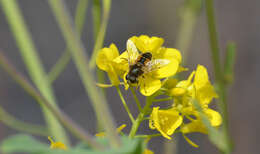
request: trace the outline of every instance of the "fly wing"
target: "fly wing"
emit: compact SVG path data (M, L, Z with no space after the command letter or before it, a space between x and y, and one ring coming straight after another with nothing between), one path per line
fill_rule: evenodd
M129 40L127 41L127 45L128 59L129 65L133 65L138 57L139 55L139 53L133 41Z
M156 60L152 60L146 63L146 66L144 67L143 68L144 73L148 73L154 71L163 67L170 63L170 60L164 59L154 59Z

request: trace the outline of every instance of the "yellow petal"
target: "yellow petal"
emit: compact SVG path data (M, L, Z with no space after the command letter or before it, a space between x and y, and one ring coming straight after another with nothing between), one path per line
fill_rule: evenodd
M161 47L164 42L165 41L161 38L157 37L150 37L146 35L142 35L138 37L136 36L130 38L135 44L138 49L142 52L148 52L148 51L152 53L153 53Z
M109 64L111 64L112 60L119 56L119 53L117 47L113 44L111 44L109 48L104 48L99 51L96 59L96 63L97 65L101 70L108 71L110 68Z
M186 89L185 88L181 88L177 87L178 88L171 88L173 89L169 90L169 94L172 96L181 96L185 94L186 93Z
M105 137L105 132L99 132L101 133L96 133L95 136L98 137Z
M195 87L196 91L196 95L197 99L200 103L200 104L204 105L208 105L212 100L214 98L218 98L218 96L216 92L215 91L214 87L208 82L209 83L207 83L203 86L202 86L199 88Z
M158 59L176 59L180 64L182 60L182 57L180 51L174 48L168 48L163 47L159 48L156 52L157 53L153 53L153 58Z
M159 79L155 79L148 76L143 77L145 78L139 77L140 88L140 92L145 96L149 96L153 94L161 88L161 81Z
M128 63L128 55L126 51L124 52L119 56L113 60L113 66L115 69L118 75L122 78L123 78L123 76L127 71L128 73L129 68Z
M179 62L175 59L169 59L170 61L170 63L164 66L163 67L156 70L151 73L153 73L153 77L156 78L160 79L163 78L169 77L175 75L177 73L179 65Z
M114 68L110 65L110 69L107 71L108 75L109 78L112 84L112 85L116 86L120 84L120 79L119 81L118 77L117 73L116 73Z
M159 107L154 107L150 118L152 119L149 121L153 123L149 125L151 129L156 128L165 138L170 139L171 139L170 134L171 136L180 125L181 125L183 120L182 116L180 116L178 111L170 109L168 110L159 110Z
M48 137L48 138L51 143L50 148L52 149L56 149L67 150L67 146L61 142L55 142L50 138L52 137Z
M222 118L220 114L216 111L208 108L208 109L204 111L207 116L208 116L212 126L215 127L220 126L222 122Z
M169 78L165 80L162 82L163 87L167 89L175 88L178 82L178 80L174 78Z
M117 128L117 133L120 133L126 126L126 124L123 124Z
M196 89L197 90L209 82L207 69L203 66L202 65L198 65L197 68L196 73L194 78L194 82Z
M172 48L161 48L156 52L158 53L153 54L153 58L156 59L166 59L170 61L170 63L163 67L155 71L154 72L154 77L157 78L163 78L172 76L176 74L179 69L179 65L181 62L181 56L180 52L176 49Z
M194 120L189 123L183 125L180 130L182 130L180 131L184 134L197 132L207 134L207 130L203 123L202 124L201 120Z
M147 149L146 148L142 154L154 154L154 152L150 151L152 150Z

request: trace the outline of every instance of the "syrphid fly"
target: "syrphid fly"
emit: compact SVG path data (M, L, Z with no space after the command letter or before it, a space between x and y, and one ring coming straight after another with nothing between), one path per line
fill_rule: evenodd
M125 78L129 84L138 84L138 80L140 76L144 77L146 73L149 73L158 69L168 64L169 64L170 61L166 59L154 59L152 54L150 51L142 52L144 53L139 53L133 41L129 40L128 39L127 44L128 59L129 67L129 71L126 76Z

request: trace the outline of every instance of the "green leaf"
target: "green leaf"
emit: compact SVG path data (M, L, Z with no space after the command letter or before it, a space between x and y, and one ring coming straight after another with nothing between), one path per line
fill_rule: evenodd
M54 149L50 149L49 145L48 145L37 140L31 136L23 134L19 134L21 135L15 135L8 138L4 140L1 144L0 149L1 147L1 152L4 153L8 154L10 153L21 152L33 154L102 154L105 152L103 151L95 151L88 146L88 145L81 143L76 146L73 148L69 148L69 150L63 151L65 150ZM145 147L145 145L142 139L129 139L128 137L124 136L120 138L122 138L122 146L119 148L113 149L109 149L105 150L106 154L140 154L144 151ZM95 139L100 143L107 147L109 144L109 142L107 138L99 138Z
M22 152L27 153L36 154L94 154L94 152L93 151L89 151L82 149L73 149L65 151L64 150L54 149L50 149L49 145L43 143L38 141L31 136L22 134L20 135L15 135L8 138L1 143L1 152L6 153Z
M146 145L145 144L142 139L138 138L139 139L130 139L126 136L121 136L122 144L122 146L118 148L114 149L110 149L106 150L106 154L139 154L143 153L144 150ZM96 137L96 141L101 144L105 146L105 147L109 146L109 142L107 138L102 137L98 137L97 139ZM84 143L80 143L73 149L89 149L89 146ZM93 154L100 154L100 152L98 151L93 151L92 150Z
M49 149L49 146L40 142L36 140L31 136L27 135L15 135L6 139L2 142L0 148L1 146L1 151L4 153L21 152L26 152L30 153L41 152L46 151L44 150Z

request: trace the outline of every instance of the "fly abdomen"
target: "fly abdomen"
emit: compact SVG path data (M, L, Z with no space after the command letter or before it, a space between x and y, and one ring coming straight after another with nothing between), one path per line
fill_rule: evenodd
M142 66L140 66L137 64L136 64L132 66L129 72L129 74L133 76L138 77L144 73L142 69Z
M142 65L146 65L144 64L152 59L152 54L150 52L146 52L142 54L137 61L137 63L141 64Z

